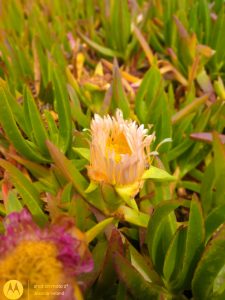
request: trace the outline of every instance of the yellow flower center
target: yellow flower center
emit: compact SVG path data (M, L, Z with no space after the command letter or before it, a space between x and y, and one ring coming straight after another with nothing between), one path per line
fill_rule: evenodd
M132 153L125 136L123 132L118 133L120 134L114 135L110 135L107 141L106 148L106 154L109 150L110 152L114 151L115 155L115 158L116 162L120 162L121 158L121 154L126 154L131 155L131 153Z
M21 282L24 289L24 293L20 299L23 300L28 299L28 291L30 299L44 300L46 297L46 293L50 293L47 298L48 300L52 300L56 296L50 295L54 292L59 290L56 289L52 290L52 287L47 287L47 285L56 285L63 284L63 267L61 262L56 257L58 253L54 244L43 241L24 241L19 244L12 252L8 253L4 259L0 260L0 283L5 283L6 281L15 279Z

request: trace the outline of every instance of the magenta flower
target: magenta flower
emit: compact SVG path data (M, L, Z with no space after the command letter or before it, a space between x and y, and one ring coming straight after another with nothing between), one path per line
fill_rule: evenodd
M89 272L93 269L93 261L87 247L83 234L77 229L71 226L68 226L68 222L64 222L64 225L50 225L42 230L34 223L30 214L25 208L19 213L15 212L6 217L4 222L5 228L5 233L0 236L0 280L3 284L10 280L17 280L21 282L24 288L23 296L19 299L27 299L28 292L31 299L47 299L51 300L56 299L71 300L76 298L77 293L79 294L79 289L75 278L82 273ZM78 295L77 299L82 299L81 295Z

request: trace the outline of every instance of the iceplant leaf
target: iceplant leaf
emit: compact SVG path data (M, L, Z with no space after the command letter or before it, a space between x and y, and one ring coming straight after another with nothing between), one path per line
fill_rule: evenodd
M84 158L88 161L90 161L90 149L86 148L82 148L74 147L73 148L72 147L73 151L80 155L80 156Z
M206 242L210 238L213 233L221 224L225 223L225 204L222 204L211 211L207 217L205 222L206 234Z
M171 214L174 210L180 206L187 206L190 204L186 201L177 201L163 201L156 207L154 212L150 219L148 226L147 233L147 244L150 256L155 267L158 272L162 272L163 270L164 257L168 249L166 249L169 244L176 229L176 222Z
M219 205L224 203L225 185L224 186L225 170L225 145L222 144L219 138L219 134L217 132L213 132L213 147L215 158L214 156L214 161L215 181L215 192L214 205Z
M33 142L38 146L43 155L47 156L49 159L49 155L45 142L48 138L48 135L42 120L41 116L33 98L30 92L26 87L24 90L24 114L28 120L27 122L31 123L30 124L30 130L33 134L32 133L33 138Z
M91 288L98 278L103 267L104 260L106 253L108 244L106 240L102 239L99 239L97 243L92 250L92 255L94 262L94 269L91 271L93 272L85 273L82 275L82 279L84 279L85 285L87 288Z
M150 216L146 214L141 212L136 211L136 210L126 206L122 205L116 210L117 211L113 214L114 216L114 217L118 218L118 219L126 221L138 226L146 228L148 224Z
M28 208L35 219L40 225L44 225L47 221L48 219L46 215L44 213L41 208L41 203L38 192L32 183L14 166L10 163L2 159L0 159L0 165L9 172L10 177L13 183L22 197L25 204Z
M7 214L9 214L13 212L17 212L21 211L23 207L17 196L15 191L11 190L13 191L9 191L6 201L6 210Z
M225 225L223 225L217 235L210 241L205 250L194 274L192 283L192 287L194 299L199 300L206 300L217 299L214 294L213 291L214 282L218 274L225 265L225 254L224 256L225 250Z
M4 86L1 82L1 78L0 80L0 86L3 87L7 100L11 110L12 110L13 116L16 121L16 122L25 133L25 134L29 136L29 133L31 133L30 129L27 129L26 126L26 115L24 114L22 106L19 104L17 98L22 97L22 95L21 94L15 97L11 94L9 89L6 86L8 85L5 85L5 89ZM17 95L17 92L16 93Z
M153 166L149 166L151 167L143 173L142 179L151 179L158 182L171 181L175 181L176 179L177 178L173 176L169 174L169 173L162 169Z
M13 113L7 100L6 94L2 88L0 88L0 103L1 107L0 112L0 122L6 133L9 139L15 147L18 152L22 155L33 161L44 163L45 162L49 162L49 160L44 157L40 154L36 152L29 146L27 142L23 137L18 127L14 118Z
M214 142L213 141L213 137L212 133L208 132L202 132L198 133L192 133L190 134L190 138L194 139L194 140L210 143ZM222 144L225 144L225 135L220 133L219 138Z
M60 77L58 73L54 70L53 73L53 79L55 98L55 102L56 110L58 114L59 118L59 145L60 149L64 152L66 152L70 145L72 140L72 130L71 113L69 99L68 94L67 96L66 86L64 86L63 82Z
M202 209L198 200L196 196L194 195L191 202L190 213L188 225L187 230L187 235L185 245L184 255L182 263L182 268L180 265L180 270L177 279L174 283L171 284L171 289L179 290L188 289L191 287L191 281L195 269L199 259L203 250L205 238L205 227Z
M56 165L61 171L64 176L70 181L71 181L76 189L80 194L86 198L84 190L85 191L88 185L87 181L86 180L80 173L77 169L73 162L67 159L61 151L53 144L49 141L47 141L47 146L52 157Z
M127 48L127 46L129 39L131 27L131 18L129 9L127 1L112 1L112 5L110 13L111 20L111 30L112 40L115 44L115 48L123 53L124 53Z
M88 45L96 50L102 54L106 56L113 57L118 57L122 58L123 56L122 54L117 51L111 49L100 45L96 43L84 35L79 31L78 33L79 35Z
M180 267L181 267L184 254L185 247L185 243L187 231L187 227L180 226L177 230L172 239L165 257L164 265L163 267L163 271L164 277L167 283L168 289L170 285L170 282L176 278L180 271Z
M128 118L130 113L129 104L129 103L124 90L123 88L120 71L119 72L119 67L116 59L114 59L113 74L112 93L112 106L114 110L118 108L120 108L122 111L125 118Z
M103 298L100 296L104 296L105 291L106 291L111 288L114 283L116 282L117 278L113 263L114 261L114 253L117 252L121 254L123 254L123 246L122 237L120 233L117 229L113 229L110 237L106 253L102 267L102 271L100 275L97 283L96 292L93 298L96 299Z
M148 283L136 269L132 266L128 260L124 258L121 254L117 253L116 252L114 262L117 273L121 281L124 283L128 290L132 295L135 299L149 299L154 300L159 299L159 295L163 294L163 289L151 283Z
M85 233L88 244L89 243L109 225L114 219L114 218L110 217L112 218L108 218L102 221L94 226Z
M10 152L9 156L18 162L26 167L31 173L34 177L38 179L38 181L36 182L40 183L45 186L46 189L51 190L51 192L56 193L59 187L59 184L52 170L39 164L23 158L22 157L15 154L11 154Z
M150 117L152 116L150 111L152 103L153 104L158 105L158 88L161 88L162 80L161 74L160 73L157 67L154 66L150 68L148 72L146 72L139 88L135 99L135 111L141 123L145 124L149 123Z
M160 277L158 275L153 269L150 263L148 265L148 263L147 259L137 251L135 247L131 246L133 245L127 241L129 249L130 255L131 263L143 277L146 281L150 282L154 282L158 284L162 284Z

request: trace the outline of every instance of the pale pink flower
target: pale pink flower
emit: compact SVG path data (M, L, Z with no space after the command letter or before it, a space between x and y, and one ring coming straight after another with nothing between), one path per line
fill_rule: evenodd
M92 181L102 182L121 187L123 186L137 184L141 185L142 181L142 176L144 172L149 165L150 145L154 138L154 134L150 135L147 135L147 129L144 129L144 125L138 126L135 121L128 120L124 120L122 112L118 109L115 117L110 117L109 115L102 117L96 114L95 115L91 123L91 137L92 137L90 149L90 165L88 168L88 174Z

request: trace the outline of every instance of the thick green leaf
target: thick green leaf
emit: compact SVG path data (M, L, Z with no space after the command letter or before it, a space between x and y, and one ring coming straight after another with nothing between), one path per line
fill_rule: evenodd
M123 252L123 248L122 237L119 231L115 229L113 229L108 244L108 246L101 273L98 280L97 285L94 296L95 299L101 298L101 296L104 297L104 295L108 293L108 290L113 287L117 279L115 271L113 266L114 260L114 253L117 252L121 254L122 256Z
M94 247L92 251L92 255L94 262L94 269L90 272L82 274L82 276L81 278L84 283L85 281L86 286L90 288L91 287L92 287L98 278L100 274L103 267L103 265L107 249L108 244L106 240L102 240L102 239L98 241L95 247Z
M116 50L117 50L123 53L126 49L130 34L131 24L131 19L127 1L120 1L115 0L111 1L111 5L112 4L110 13L111 17L111 32L112 44L114 41L115 45L114 46Z
M182 264L184 255L186 238L187 234L187 227L180 226L177 230L172 239L167 252L166 255L163 268L163 272L168 288L170 288L170 282L177 278L181 269Z
M202 205L205 215L207 215L214 205L213 200L215 192L214 185L215 187L215 175L214 162L214 158L209 164L206 169L203 176L200 190L200 194Z
M136 95L135 102L135 111L141 123L146 124L153 124L156 132L156 144L159 144L163 140L171 137L172 133L171 120L169 105L169 101L164 89L164 80L160 73L160 70L154 64L147 73L146 72ZM170 144L164 144L160 149L160 151L168 151Z
M194 111L195 111L208 100L208 95L202 95L204 96L195 99L190 103L185 106L187 107L185 107L180 110L174 115L172 117L172 123L175 124L176 124L181 121L188 115Z
M71 112L73 119L77 121L83 128L88 128L89 126L90 121L87 115L84 114L81 108L81 105L75 90L72 86L68 84L67 87L70 96L71 102ZM71 76L71 75L68 70L67 72L67 76ZM72 80L75 80L73 77Z
M155 267L158 272L162 272L163 269L164 259L169 246L169 244L176 229L176 221L171 213L178 207L183 205L186 206L190 204L186 201L177 201L164 201L159 204L155 209L153 214L150 219L148 226L147 233L147 244L150 256Z
M13 183L22 197L25 205L27 206L37 223L41 224L39 225L44 225L47 221L48 219L41 207L41 202L38 191L36 189L32 183L14 166L8 162L2 159L0 159L0 165L8 171L11 179Z
M186 243L185 248L184 255L182 263L182 268L180 265L180 271L176 280L171 284L171 288L177 290L189 289L191 287L191 283L192 277L199 259L204 248L205 236L205 227L204 220L201 207L199 202L195 195L193 197L191 203L189 219L187 231Z
M178 186L184 188L185 188L191 191L198 193L200 193L200 184L192 181L181 181Z
M162 283L159 277L150 264L147 263L149 263L146 258L137 251L135 247L133 247L129 242L129 247L131 263L143 277L146 281L150 282L154 282L160 284L158 285L162 284Z
M59 149L53 144L49 141L47 141L47 146L52 157L56 165L65 177L67 180L71 181L76 189L82 196L86 198L85 192L84 192L87 188L88 184L86 180L80 173L77 169L73 162L67 159Z
M23 207L16 194L15 191L9 191L6 201L6 213L9 214L13 212L17 212L21 211Z
M88 244L89 243L93 240L94 240L95 237L97 237L97 235L101 233L106 227L107 226L111 223L112 223L114 219L113 218L109 218L107 219L106 219L100 222L94 226L85 233Z
M44 112L47 123L48 129L49 138L51 141L53 143L57 145L59 144L59 130L53 117L50 111L46 110Z
M158 300L159 296L163 295L164 291L163 289L153 284L147 282L137 270L130 264L128 260L124 258L121 254L117 253L115 255L114 264L118 275L120 280L124 283L128 290L132 295L134 299L141 300L147 299L152 300Z
M59 120L59 146L62 151L65 152L67 151L71 144L72 138L72 128L71 115L69 98L67 93L66 86L63 84L64 82L57 72L53 70L53 82L54 86L55 104L55 108L58 114Z
M142 177L144 179L152 179L152 180L157 182L172 181L176 180L176 177L173 176L166 172L165 170L161 169L158 168L151 165L149 169L145 171Z
M215 182L215 190L214 205L224 204L225 190L224 177L225 179L225 145L222 144L220 140L219 135L218 133L214 132L213 135L213 147L215 158L214 162Z
M114 59L113 73L112 92L112 102L111 106L115 111L118 107L119 108L122 110L124 117L124 118L128 118L130 113L129 103L122 85L121 77L117 61L115 60Z
M221 224L225 223L225 204L222 204L210 212L205 221L206 235L206 241L207 241Z
M115 212L120 206L123 202L121 198L118 195L115 189L112 185L105 183L103 183L99 185L99 187L102 198L104 201L108 210L111 212Z
M124 220L138 226L146 228L148 224L149 220L149 215L145 214L146 213L139 212L129 207L122 205L113 213L113 216L121 220L122 221Z
M34 161L45 163L43 162L48 162L48 159L47 159L36 151L31 148L23 137L19 129L18 128L11 109L7 100L6 95L3 89L1 87L0 89L0 103L1 107L0 114L0 122L2 125L8 137L11 142L15 147L20 154Z
M43 188L42 191L48 191L54 194L57 193L57 189L59 188L59 184L51 169L50 169L39 164L23 158L17 155L13 154L10 153L9 156L16 161L27 168L36 179L38 179L38 183L43 186L44 186L44 190Z
M89 218L90 212L88 204L85 201L82 197L75 196L75 197L71 199L69 209L69 215L75 218L76 222L76 227L80 229L80 230L84 232L84 231L89 230L87 219ZM72 183L68 183L69 186Z
M28 89L25 88L24 93L24 113L29 121L29 129L32 133L33 138L33 142L40 148L41 153L46 156L48 157L49 156L48 151L46 145L46 140L48 139L48 135L37 107L33 98L31 94Z
M151 69L147 72L146 73L138 90L135 101L135 110L140 121L145 124L149 122L149 123L153 121L151 120L147 120L147 115L150 109L150 103L156 101L156 99L158 95L158 89L160 89L161 81L162 79L159 70L155 67L151 67Z
M215 294L214 296L213 291L214 282L218 274L225 264L225 258L224 254L225 250L225 226L223 226L214 238L210 241L205 250L195 272L192 283L192 287L194 299L199 300L206 300L217 299Z
M88 148L83 148L73 147L72 149L82 157L86 159L88 161L90 161L90 149Z
M18 103L17 97L22 97L22 95L14 97L7 88L7 84L5 89L4 87L5 86L1 83L1 85L4 89L5 94L10 107L12 111L14 117L17 123L23 131L27 134L29 134L29 132L26 128L25 123L26 125L26 115L24 115L22 106ZM1 82L1 78L0 81Z
M91 47L93 48L102 54L106 56L113 57L123 58L123 55L120 53L109 48L104 47L91 40L83 34L80 32L79 31L79 36Z

